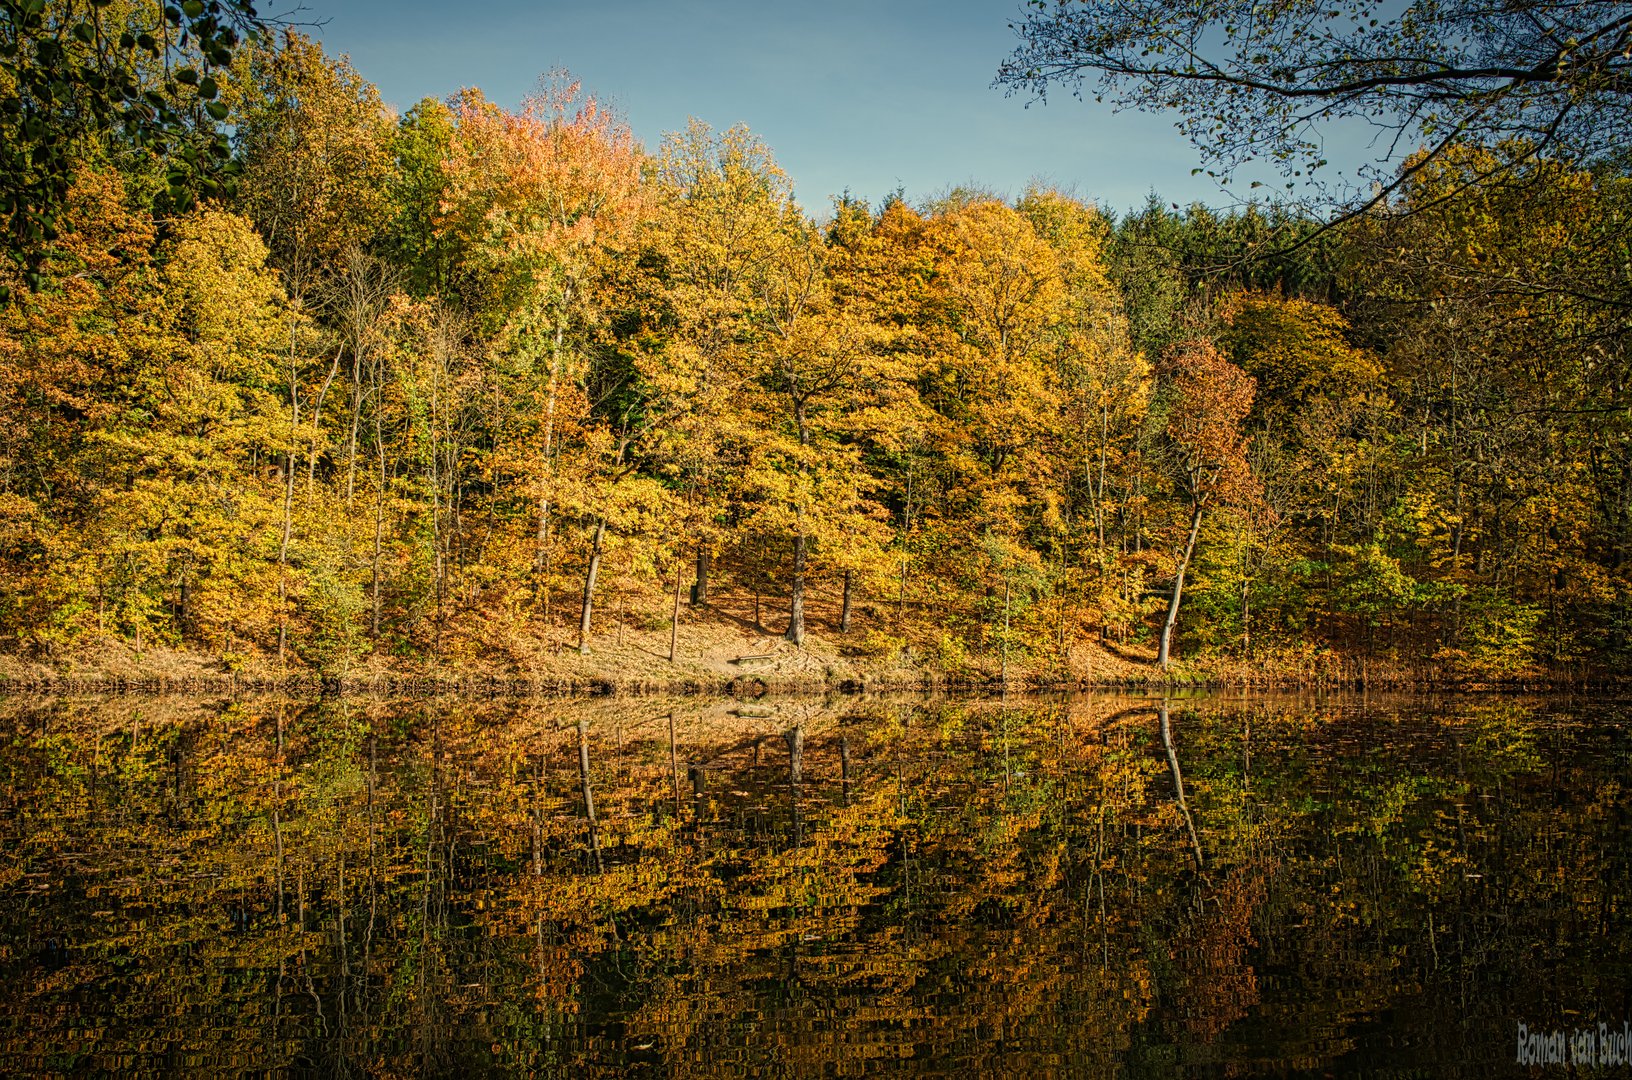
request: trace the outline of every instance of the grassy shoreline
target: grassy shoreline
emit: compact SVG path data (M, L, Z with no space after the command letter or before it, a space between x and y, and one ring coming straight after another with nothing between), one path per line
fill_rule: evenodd
M1252 657L1180 655L1165 675L1156 665L1153 645L1078 639L1040 654L1014 649L1007 657L991 642L983 651L949 639L942 625L921 617L897 626L872 612L841 633L840 611L825 598L811 598L808 637L800 648L782 639L776 616L746 595L720 592L707 605L683 608L671 664L669 622L609 620L580 653L574 625L494 622L448 634L443 655L388 656L378 651L328 671L304 663L291 651L281 666L269 651L226 657L187 646L154 645L140 650L119 637L87 637L51 656L25 657L0 653L0 693L154 692L223 695L257 692L412 696L455 693L486 697L634 694L802 694L942 691L988 693L1090 689L1234 688L1238 689L1525 690L1632 686L1627 675L1599 668L1529 669L1493 674L1457 660L1457 654L1416 661L1349 655L1318 646L1283 646Z
M1628 689L1632 682L1625 674L1596 669L1537 669L1501 678L1436 663L1412 666L1327 653L1294 657L1279 655L1256 660L1210 657L1179 661L1165 674L1131 647L1110 651L1091 643L1072 647L1069 664L1010 662L1006 683L989 656L956 671L911 650L890 659L845 654L823 639L808 640L804 648L748 655L768 658L743 662L710 654L683 638L680 660L671 666L664 657L631 658L627 649L580 654L545 650L529 664L419 660L362 664L343 674L304 668L279 669L262 657L236 671L225 671L220 660L200 651L162 647L139 652L124 643L104 641L62 656L30 659L0 653L0 694L153 693L228 696L263 693L392 696L550 697L665 694L757 696L794 694L1059 692L1089 690L1233 689L1275 691L1307 689L1336 690L1515 692Z

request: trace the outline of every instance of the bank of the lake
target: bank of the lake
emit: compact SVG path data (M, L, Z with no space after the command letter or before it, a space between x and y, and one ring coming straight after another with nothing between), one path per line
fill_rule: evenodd
M972 648L963 640L932 629L897 635L870 628L841 633L837 626L815 625L798 647L784 639L768 612L761 621L722 605L686 610L677 630L660 622L628 623L593 636L583 652L571 632L497 626L483 639L435 655L371 653L328 667L308 663L292 649L282 658L260 649L226 655L159 643L139 649L124 639L87 637L47 655L0 655L0 690L49 693L85 691L237 693L247 691L510 695L708 693L734 694L967 690L1012 691L1100 688L1223 687L1267 689L1321 688L1526 690L1632 687L1626 674L1595 665L1559 666L1516 664L1494 671L1451 649L1423 657L1351 654L1314 644L1261 648L1253 656L1180 654L1163 673L1151 642L1086 639L1035 649Z

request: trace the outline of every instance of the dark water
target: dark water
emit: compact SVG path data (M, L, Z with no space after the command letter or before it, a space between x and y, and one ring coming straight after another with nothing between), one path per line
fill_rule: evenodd
M1102 697L994 703L852 700L734 704L643 700L587 703L12 700L0 709L0 1072L10 1075L721 1075L1272 1075L1479 1076L1516 1074L1516 1028L1569 1031L1632 1019L1632 905L1629 709L1592 700L1204 698L1173 702L1167 742L1152 700Z

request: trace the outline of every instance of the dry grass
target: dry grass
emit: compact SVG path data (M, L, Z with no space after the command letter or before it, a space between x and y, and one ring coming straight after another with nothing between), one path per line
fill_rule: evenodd
M784 641L785 603L767 598L756 613L753 595L742 590L719 589L704 606L682 605L675 662L670 664L669 598L653 592L630 604L602 604L586 655L578 652L576 618L497 620L453 627L444 655L401 658L372 654L335 679L266 653L249 656L233 674L218 659L201 652L152 646L137 653L127 642L90 638L63 654L35 659L0 655L0 686L15 691L101 690L204 693L317 688L381 694L453 691L482 694L723 692L901 691L998 687L1002 661L995 653L945 653L942 626L929 611L909 609L906 626L896 627L893 607L858 605L851 632L839 633L839 598L815 591L807 597L807 638L801 648ZM1071 643L1063 654L1011 658L1007 672L1011 689L1166 684L1277 687L1356 685L1383 687L1468 684L1453 671L1358 661L1331 653L1289 652L1246 660L1226 656L1179 662L1166 680L1155 667L1152 648L1084 640ZM1577 675L1533 679L1533 685L1582 681Z

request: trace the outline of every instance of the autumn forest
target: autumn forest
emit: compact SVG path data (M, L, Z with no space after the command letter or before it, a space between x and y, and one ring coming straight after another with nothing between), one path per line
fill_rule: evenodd
M348 0L355 65L324 11L258 12L253 0L0 0L0 1074L36 1076L1180 1076L1597 1074L1632 1062L1632 803L1632 5L1625 0L1043 0L990 4L791 5L498 2L478 9ZM1180 171L1150 193L1041 144L1063 115L1129 175L1174 145ZM1009 185L869 190L905 162L980 161ZM1013 54L926 91L923 68L982 50L1007 18ZM414 100L443 83L465 34L480 34L483 88ZM782 119L787 97L732 106L770 71L824 117ZM714 121L657 123L643 74ZM580 49L591 80L532 67L543 48ZM1068 161L1078 174L1024 182L1035 161ZM810 161L859 180L831 197ZM1011 119L1052 96L1051 128Z
M747 129L693 125L650 147L569 75L551 75L515 110L471 90L394 113L363 74L301 34L284 30L220 55L214 74L174 84L175 107L221 120L233 179L184 198L171 160L116 129L64 143L73 168L53 217L29 234L13 213L0 319L0 651L42 665L104 647L194 655L221 671L334 677L390 671L532 672L642 633L670 660L711 620L881 667L906 666L957 681L1079 682L1106 667L1197 680L1314 671L1490 681L1599 675L1625 665L1632 614L1632 388L1628 378L1632 186L1624 169L1573 166L1510 144L1456 146L1405 165L1388 199L1338 221L1268 200L1217 211L1162 200L1117 213L1084 192L1038 184L1018 193L951 187L924 201L853 196L803 206L768 146Z

